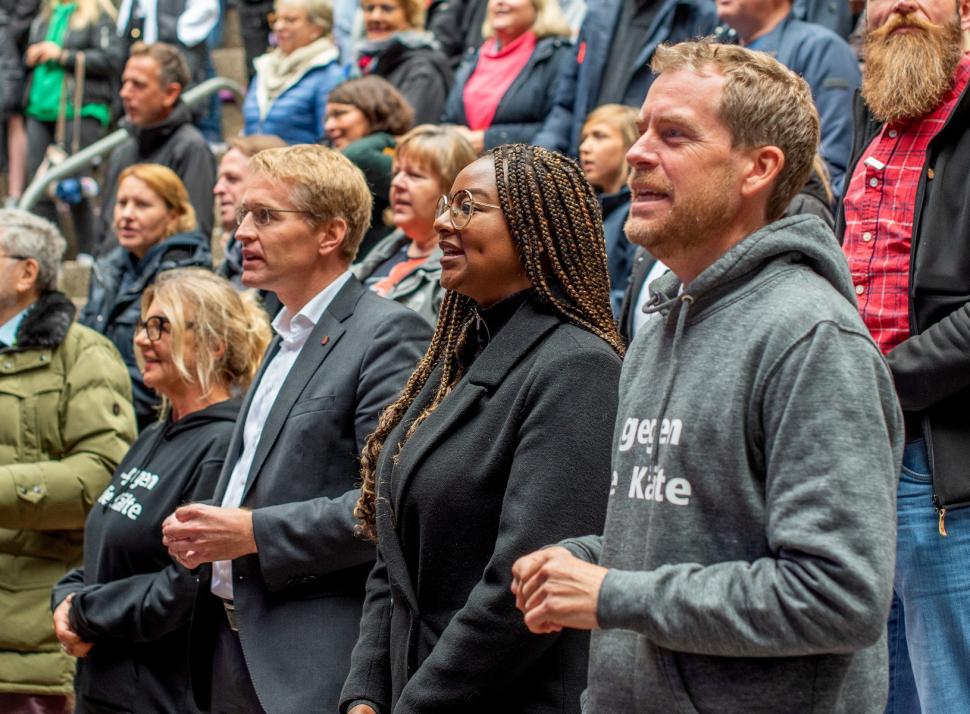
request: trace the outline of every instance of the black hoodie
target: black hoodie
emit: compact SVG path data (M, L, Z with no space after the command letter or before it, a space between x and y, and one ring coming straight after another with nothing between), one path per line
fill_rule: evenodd
M189 689L188 658L188 624L197 588L195 575L171 559L162 543L161 526L163 520L183 503L211 498L227 452L240 402L232 399L208 407L176 421L157 422L143 431L115 472L111 482L90 511L84 532L84 568L71 571L55 585L52 597L53 609L70 593L75 593L69 616L71 626L83 640L95 643L87 658L79 660L76 680L77 712L122 711L155 712L196 712Z

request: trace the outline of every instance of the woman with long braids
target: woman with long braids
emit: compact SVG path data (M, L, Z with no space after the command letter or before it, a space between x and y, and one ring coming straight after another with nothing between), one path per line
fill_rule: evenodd
M458 173L449 196L441 197L435 227L440 237L442 284L446 289L434 338L398 400L386 409L362 453L362 489L356 512L362 534L378 542L378 559L368 581L361 633L340 702L342 714L453 712L554 713L579 711L579 696L586 683L588 637L576 630L535 637L524 626L510 590L512 564L519 555L577 533L601 531L610 484L610 457L622 344L612 318L602 224L597 200L577 162L539 147L501 146Z

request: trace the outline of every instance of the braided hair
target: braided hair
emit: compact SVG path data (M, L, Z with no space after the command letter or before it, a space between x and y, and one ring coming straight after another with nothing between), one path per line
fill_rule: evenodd
M539 300L560 317L601 337L622 357L625 349L612 315L609 297L610 286L600 205L577 161L540 147L516 144L500 146L491 151L500 206L522 264ZM389 434L399 423L438 366L441 375L428 405L409 426L397 451L458 383L467 368L462 359L473 330L476 303L469 297L447 290L440 308L436 330L427 349L398 398L381 413L376 430L369 437L361 453L361 494L354 511L358 535L376 541L376 463Z

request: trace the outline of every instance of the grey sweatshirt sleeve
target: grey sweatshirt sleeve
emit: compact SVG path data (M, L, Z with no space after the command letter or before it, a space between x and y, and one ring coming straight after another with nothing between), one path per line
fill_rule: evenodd
M876 643L884 630L891 597L895 538L895 490L902 453L902 420L887 367L876 347L866 336L824 321L789 348L769 371L753 396L761 424L765 470L766 534L770 555L750 562L676 563L645 572L610 570L603 583L598 605L600 627L635 630L660 647L683 652L720 656L788 656L851 652Z
M576 538L566 539L555 544L565 548L576 557L589 563L598 564L600 561L602 553L602 536L596 535L590 535Z

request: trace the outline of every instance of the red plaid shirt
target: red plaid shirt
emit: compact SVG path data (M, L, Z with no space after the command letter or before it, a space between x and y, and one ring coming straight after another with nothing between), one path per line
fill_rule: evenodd
M929 144L949 117L970 77L970 54L966 54L958 66L954 85L934 111L922 118L886 124L862 154L849 182L843 199L846 226L843 246L849 265L861 315L880 349L886 353L909 337L909 274L914 214L919 181L925 168Z

